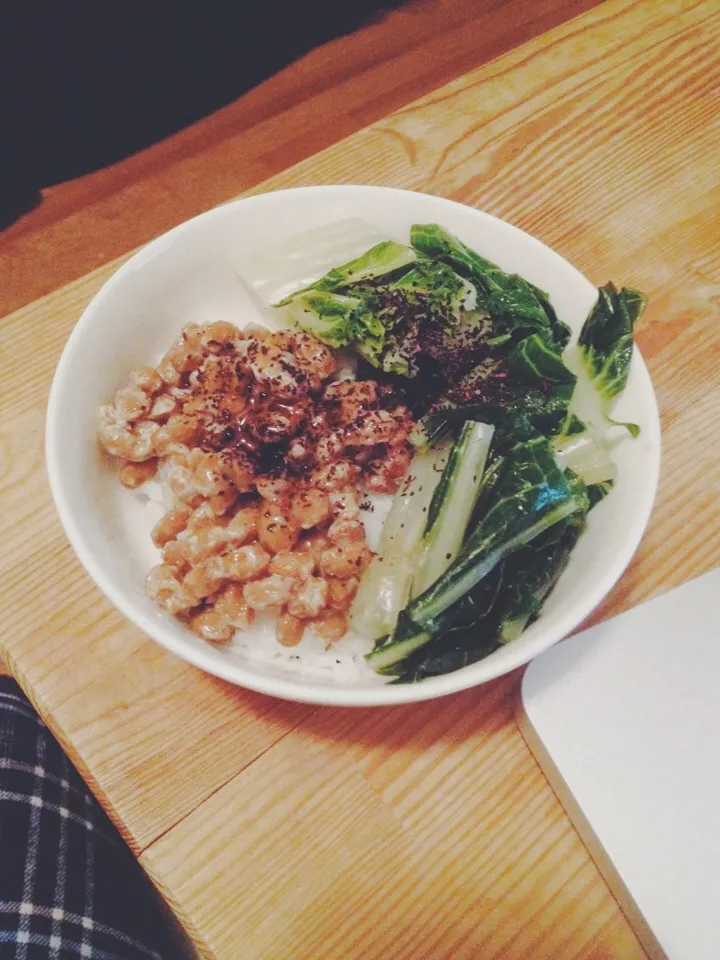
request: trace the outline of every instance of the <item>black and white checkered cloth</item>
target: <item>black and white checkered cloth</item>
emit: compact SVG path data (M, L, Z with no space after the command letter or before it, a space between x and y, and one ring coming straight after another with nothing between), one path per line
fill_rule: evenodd
M70 762L13 680L0 676L0 960L67 960L71 958L93 958L97 960L171 960L173 954L164 920L139 865Z

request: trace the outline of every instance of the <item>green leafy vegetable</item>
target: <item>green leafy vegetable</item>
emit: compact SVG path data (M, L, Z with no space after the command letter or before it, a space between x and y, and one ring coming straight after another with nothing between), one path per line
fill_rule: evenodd
M560 384L574 386L576 378L563 362L560 352L549 334L539 334L535 333L525 338L514 347L508 358L508 364L510 371L517 375L521 381L534 385L544 381L550 384Z
M422 255L448 263L457 273L473 282L477 290L477 308L482 309L493 319L493 344L510 340L516 342L531 333L547 331L553 340L557 334L562 338L567 336L565 326L560 327L553 312L549 314L545 306L550 304L546 295L518 275L505 273L500 267L476 253L437 224L418 224L411 227L411 243Z
M532 539L549 526L578 509L568 478L558 468L549 442L542 436L512 449L506 459L502 475L494 489L494 499L486 514L469 537L461 553L448 571L410 605L407 615L420 625L440 613L461 597L507 554Z
M626 287L618 291L611 282L599 289L598 300L583 326L578 341L579 354L592 384L602 399L606 416L611 403L624 389L627 382L633 350L632 332L634 324L641 314L646 304L646 298L638 291ZM639 428L633 424L623 424L634 437L639 434Z
M549 440L538 436L526 443L516 445L505 458L501 474L493 487L492 500L486 512L466 541L461 552L445 573L428 589L409 604L401 617L396 635L381 641L367 657L368 663L377 670L387 671L429 642L442 624L442 615L469 594L501 561L563 519L587 508L587 498L578 496L575 483L558 469Z
M435 490L428 512L427 522L422 545L422 557L413 582L412 595L420 593L437 580L451 564L461 548L467 526L473 511L482 480L484 470L494 430L492 426L468 421L463 426L451 450L440 481Z
M387 671L391 674L401 671L395 682L413 682L459 669L486 657L500 646L516 639L540 611L545 600L556 584L584 527L583 513L578 513L559 522L501 563L465 597L443 615L443 619L431 640Z
M587 491L591 508L601 501L611 492L615 482L612 479L587 485Z
M505 644L517 638L540 611L544 601L561 575L584 527L584 512L577 512L556 525L508 559L506 569L505 588L493 612L498 626L498 642Z
M498 645L494 628L491 624L489 618L500 592L504 578L504 562L500 562L495 569L464 597L462 602L451 608L439 619L434 634L423 644L416 646L411 638L419 638L425 635L410 621L403 621L397 631L401 639L403 630L414 649L401 660L384 670L385 675L398 677L393 682L418 682L426 677L438 675L457 670L489 655Z
M568 344L571 338L572 334L571 328L565 323L558 318L547 294L543 291L533 285L533 290L537 298L541 304L548 318L553 334L553 340L557 347L561 352Z
M475 383L473 387L467 389L467 395L479 394L480 399L466 403L462 402L467 381L463 379L453 391L438 404L434 412L423 418L417 429L417 446L423 446L426 437L431 437L446 424L453 421L470 419L498 426L507 423L516 424L521 421L531 426L533 430L547 436L553 436L562 431L569 415L569 408L573 394L572 384L563 384L546 388L513 385L493 399L490 388L486 391L492 398L486 401L482 400L481 384Z
M321 290L313 289L294 298L288 309L291 316L299 326L334 348L345 347L353 341L356 329L360 322L358 317L364 310L363 302L357 298Z
M417 261L417 254L412 248L392 241L384 241L371 248L361 256L347 263L332 269L321 278L309 286L293 293L274 305L280 307L286 306L296 298L311 291L346 292L351 285L364 281L381 278L407 267Z
M390 289L405 291L439 299L454 310L460 310L470 294L474 294L474 288L470 287L454 270L442 262L423 259L417 260L412 268L390 284Z

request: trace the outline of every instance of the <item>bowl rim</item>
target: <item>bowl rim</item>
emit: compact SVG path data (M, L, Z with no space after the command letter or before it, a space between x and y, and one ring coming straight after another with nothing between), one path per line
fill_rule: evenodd
M89 302L69 335L55 370L47 404L45 439L45 459L52 498L66 537L86 572L110 601L136 627L167 650L205 672L249 690L287 700L329 706L389 706L432 699L472 688L514 671L573 632L611 591L632 559L645 532L655 503L660 473L661 451L660 418L656 395L644 360L636 344L632 361L641 387L652 407L652 419L646 432L652 477L651 492L636 515L622 550L618 553L594 586L556 621L551 643L541 633L535 641L523 646L507 645L502 663L484 660L452 673L424 679L420 684L343 686L282 675L263 675L246 670L240 662L209 660L203 647L186 646L163 628L162 624L145 615L98 565L66 496L66 489L59 466L62 456L60 445L61 394L83 335L108 297L134 271L180 234L192 229L196 221L225 217L229 207L282 203L288 194L383 192L389 196L421 195L445 209L449 204L522 235L525 241L552 255L590 284L586 277L563 256L514 224L463 203L423 192L392 187L352 184L330 184L289 188L237 198L202 213L173 227L133 253L111 276Z

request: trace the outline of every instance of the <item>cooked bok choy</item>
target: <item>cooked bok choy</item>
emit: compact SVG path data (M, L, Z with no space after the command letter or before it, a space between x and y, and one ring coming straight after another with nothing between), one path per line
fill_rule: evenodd
M422 540L433 495L442 475L448 452L447 446L438 450L432 449L416 454L401 488L395 496L389 513L383 526L378 552L363 575L353 607L352 626L361 635L374 640L394 630L400 612L408 602L413 578L421 556Z
M626 388L633 348L633 326L646 305L646 296L635 290L627 288L618 291L611 282L598 290L598 299L583 327L578 339L578 350L591 381L601 398L607 411L608 405ZM635 425L622 424L629 429Z
M463 424L459 435L452 448L440 482L436 488L428 511L427 522L422 543L422 553L418 569L413 581L412 593L415 597L433 584L447 569L460 551L466 529L476 502L489 452L494 428L486 424L468 421Z
M502 561L569 516L587 511L589 503L583 482L568 477L557 466L550 441L539 436L527 443L516 445L505 459L501 479L493 488L492 500L478 524L469 535L460 553L442 576L403 610L395 633L383 639L367 657L368 663L380 672L393 672L393 668L432 640L434 635L449 625L458 611L457 607Z
M640 428L610 419L611 406L627 385L633 349L633 328L646 303L642 293L605 284L573 345L570 329L556 314L549 295L523 277L507 272L435 223L412 225L408 246L383 237L366 224L367 245L359 249L360 223L348 221L338 232L338 261L328 261L328 245L314 232L301 256L296 284L264 282L263 299L273 289L278 316L290 319L333 347L352 348L373 368L370 375L402 384L418 422L409 438L416 451L408 478L396 497L382 533L379 553L362 578L353 613L354 629L377 643L366 659L375 669L406 682L461 668L517 637L539 613L582 532L588 511L611 491L616 478L609 429L622 425L635 437Z
M353 626L362 635L375 639L393 631L399 614L411 597L420 593L444 572L458 553L477 498L493 434L491 426L470 421L462 425L458 437L438 450L432 449L416 453L407 478L396 496L383 528L379 551L363 576L354 605Z

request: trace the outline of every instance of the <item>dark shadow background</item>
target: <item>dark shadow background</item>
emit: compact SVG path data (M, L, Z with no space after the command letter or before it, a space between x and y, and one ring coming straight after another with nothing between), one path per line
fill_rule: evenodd
M192 0L171 3L166 0L95 0L0 0L0 226L35 204L39 188L76 177L119 160L184 127L228 103L315 46L354 29L388 9L402 5L402 0Z

